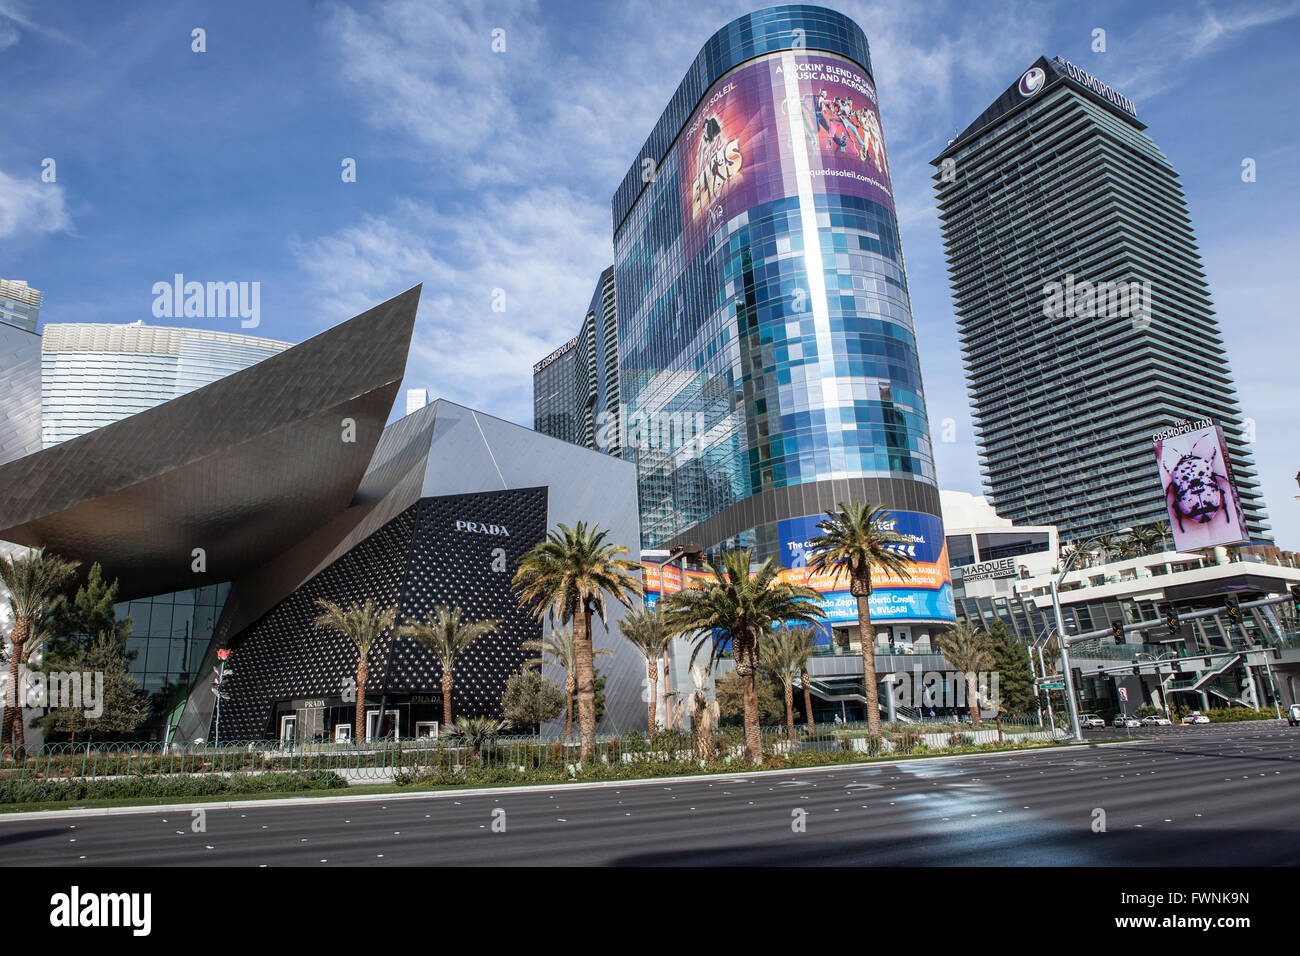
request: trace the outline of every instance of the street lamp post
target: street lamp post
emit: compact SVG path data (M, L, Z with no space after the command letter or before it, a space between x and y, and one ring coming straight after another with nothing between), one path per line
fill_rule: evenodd
M1077 742L1083 742L1074 688L1068 645L1066 638L1061 605L1059 595L1059 581L1055 579L1051 582L1051 594L1060 651L1068 712L1071 724L1073 739Z
M1058 637L1068 710L1071 723L1073 739L1077 742L1083 742L1069 656L1069 644L1064 625L1060 596L1060 586L1078 555L1083 552L1084 546L1105 535L1095 535L1079 544L1064 564L1058 577L1052 580L1050 588L1056 629ZM1123 528L1114 534L1125 534L1131 532L1133 528Z

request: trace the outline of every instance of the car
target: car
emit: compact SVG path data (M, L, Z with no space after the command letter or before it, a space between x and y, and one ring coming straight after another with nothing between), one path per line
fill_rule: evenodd
M1102 728L1106 726L1104 719L1095 714L1084 714L1079 717L1080 726L1084 728L1089 728L1093 729Z
M1300 725L1300 704L1293 704L1288 708L1287 715L1287 719L1290 726L1295 726Z
M1144 717L1141 721L1142 725L1147 726L1170 726L1171 722L1168 718L1157 715L1151 715Z
M1184 725L1199 724L1206 724L1210 723L1210 719L1198 711L1193 711L1185 716L1182 722Z
M1112 726L1120 728L1132 728L1141 726L1140 721L1135 718L1127 716L1123 714L1117 714L1112 721Z

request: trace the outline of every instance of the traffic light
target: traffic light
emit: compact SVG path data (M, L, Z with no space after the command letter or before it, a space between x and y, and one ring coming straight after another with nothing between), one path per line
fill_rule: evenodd
M1230 623L1235 624L1239 624L1241 616L1240 613L1239 598L1235 595L1227 595L1225 598L1225 609L1227 617Z
M1180 620L1177 611L1172 604L1167 603L1161 606L1162 616L1170 636L1177 635L1180 629Z
M1300 611L1300 584L1292 584L1289 588L1293 601L1297 610Z
M1111 624L1112 635L1116 644L1124 644L1124 624L1117 622Z

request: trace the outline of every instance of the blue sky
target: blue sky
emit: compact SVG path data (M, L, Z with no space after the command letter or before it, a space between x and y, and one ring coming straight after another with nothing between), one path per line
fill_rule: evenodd
M289 0L213 3L0 0L0 77L7 135L0 139L0 276L25 279L45 292L46 321L152 321L152 284L180 272L191 280L261 282L261 335L297 342L420 281L425 289L406 383L514 420L531 423L531 363L575 333L598 274L611 260L610 197L701 44L723 24L756 4L702 0L570 3ZM1300 2L1205 3L935 2L831 3L858 22L870 38L943 487L980 493L980 481L927 160L1041 54L1063 55L1133 99L1149 132L1181 173L1247 417L1255 421L1257 456L1274 529L1282 546L1300 549L1295 309L1300 257L1300 115L1293 74L1300 37ZM938 442L939 421L957 422L956 442ZM207 52L191 52L191 30L205 29ZM356 159L357 182L341 182L341 162ZM207 319L187 324L239 330L236 320ZM1258 181L1242 183L1241 163L1254 158ZM41 163L56 160L56 182L41 182ZM1106 53L1091 52L1096 28L1106 30ZM505 30L506 51L492 52L492 30ZM506 292L506 311L491 310L495 289Z

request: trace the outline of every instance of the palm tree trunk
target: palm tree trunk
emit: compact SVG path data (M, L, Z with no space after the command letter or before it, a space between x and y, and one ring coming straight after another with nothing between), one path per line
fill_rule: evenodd
M708 702L703 693L697 690L692 698L694 703L692 715L692 722L695 736L697 755L701 760L708 761L714 757L714 743Z
M965 676L967 688L968 709L971 720L972 728L979 728L979 703L977 677L975 671L968 671Z
M358 663L356 673L357 695L355 709L354 741L358 744L364 743L366 739L365 734L365 689L368 676L368 661L363 657Z
M594 703L593 647L590 631L590 613L585 606L579 604L574 607L574 648L580 740L580 757L584 762L594 754L596 725Z
M812 704L812 697L810 687L810 678L807 669L805 668L801 670L801 682L803 687L804 701L808 731L811 736L815 731L815 727Z
M673 688L670 659L666 649L663 656L664 664L665 710L665 728L670 731L674 729L674 714L672 693Z
M5 720L5 730L8 744L15 759L23 755L25 748L24 732L22 719L23 711L23 695L19 684L21 663L24 658L24 647L30 631L30 620L24 616L16 619L10 636L12 653L9 672L10 704L7 710Z
M649 688L648 717L648 733L652 735L656 732L656 715L658 672L657 664L653 657L647 658L648 669L647 669Z
M452 725L452 715L451 698L453 687L453 676L450 666L445 666L441 677L443 726L449 729Z
M568 669L566 673L565 683L566 715L565 733L566 743L572 732L573 705L574 701L575 683L572 669Z
M880 736L881 729L876 673L874 661L874 633L869 608L869 589L867 594L858 594L857 599L860 647L864 680L864 689L869 735Z
M750 762L756 764L761 763L762 749L756 680L757 662L757 652L756 641L751 637L747 637L742 647L735 648L737 671L742 681L742 690L745 748L745 757Z
M788 675L783 678L788 740L793 743L795 735L794 728L793 703L793 681Z

